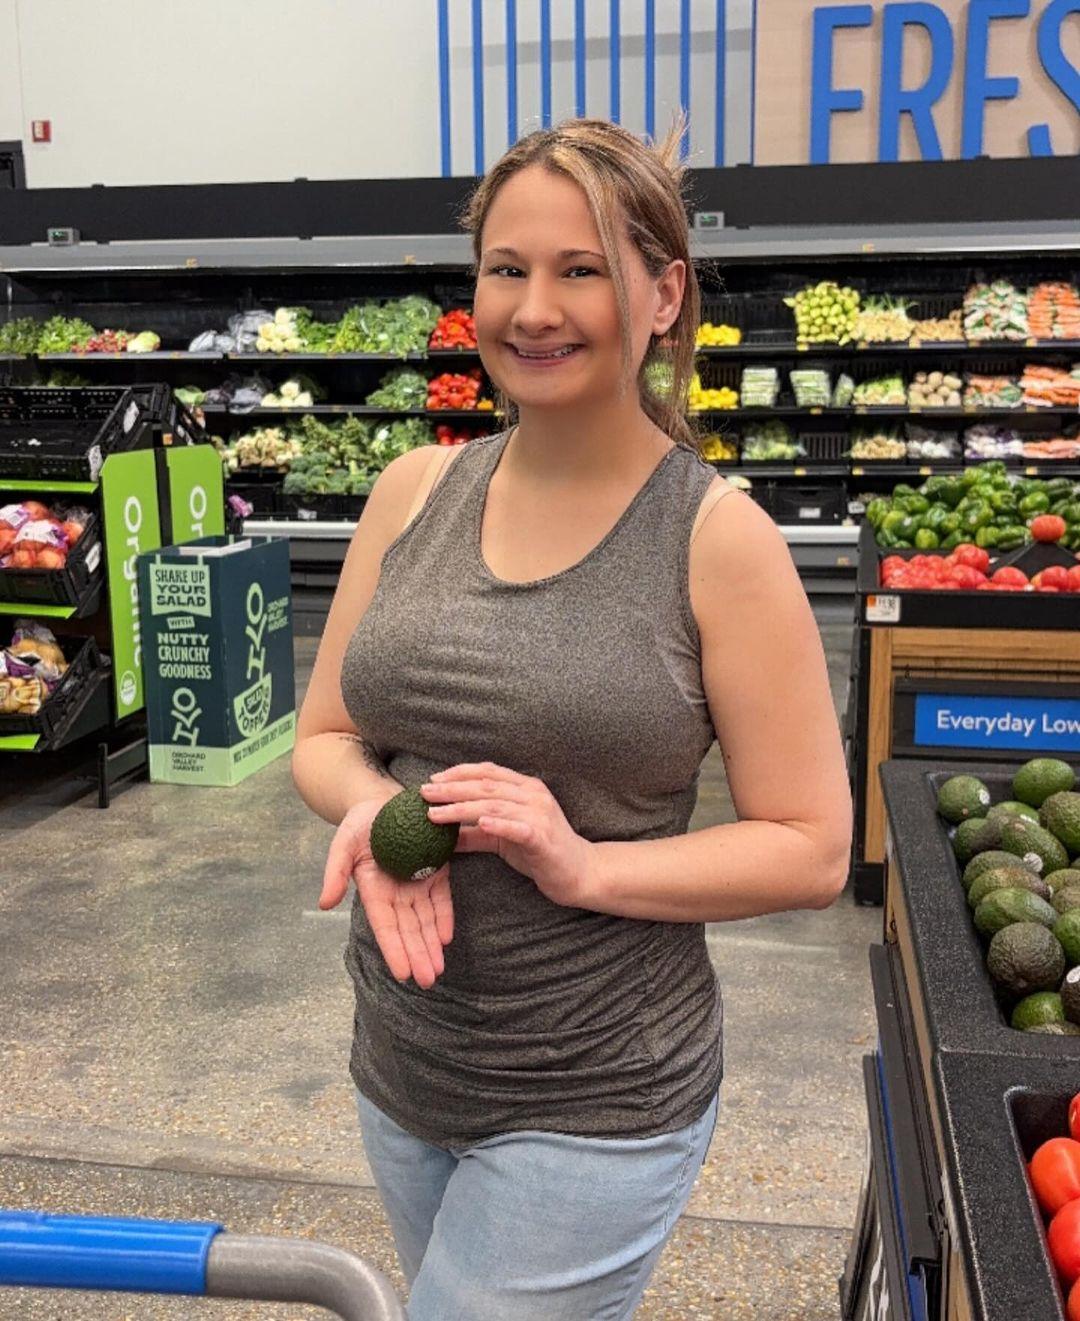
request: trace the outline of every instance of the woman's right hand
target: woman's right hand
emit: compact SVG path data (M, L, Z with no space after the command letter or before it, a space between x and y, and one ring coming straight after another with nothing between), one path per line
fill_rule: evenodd
M443 948L453 937L453 919L449 862L427 879L402 882L380 869L373 859L370 847L370 826L388 798L366 799L352 807L343 819L330 845L318 907L324 911L336 907L347 894L349 878L354 880L369 923L389 970L398 981L406 981L411 975L419 986L428 990L444 970Z

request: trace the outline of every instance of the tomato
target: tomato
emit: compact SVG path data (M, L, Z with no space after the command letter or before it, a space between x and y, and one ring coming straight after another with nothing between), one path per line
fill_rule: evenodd
M1080 1142L1064 1137L1055 1137L1043 1142L1035 1152L1029 1165L1029 1174L1040 1207L1051 1216L1067 1203L1080 1198Z
M895 555L885 556L881 564L881 569L883 573L905 568L905 561L902 556Z
M950 579L960 590L976 590L985 581L985 577L976 567L961 563L952 567L950 571Z
M1075 592L1080 592L1080 564L1067 569L1068 590Z
M1066 523L1060 516L1051 514L1041 514L1031 520L1029 527L1035 540L1041 542L1056 542L1063 536L1066 530Z
M1067 1315L1068 1321L1080 1321L1080 1280L1072 1288L1068 1294L1067 1311Z
M1052 565L1043 570L1039 576L1040 580L1039 586L1055 588L1059 590L1069 590L1068 570L1063 565Z
M1071 1286L1080 1276L1080 1199L1075 1199L1065 1204L1054 1216L1046 1233L1051 1258L1059 1274L1066 1284Z
M971 543L960 543L952 553L957 563L969 566L985 573L989 566L989 555L986 549L978 547Z
M991 577L991 581L1001 586L1028 586L1028 580L1025 574L1020 570L1011 566L1003 566L995 571Z

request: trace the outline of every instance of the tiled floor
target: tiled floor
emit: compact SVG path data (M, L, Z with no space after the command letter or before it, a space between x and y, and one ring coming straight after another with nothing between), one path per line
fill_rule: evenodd
M318 913L315 902L330 829L298 802L284 759L232 791L137 785L120 793L109 812L98 812L90 795L20 795L16 786L0 798L0 930L4 931L0 978L0 1206L219 1220L231 1230L309 1236L356 1250L402 1282L356 1128L346 1064L351 1024L351 990L342 964L345 912ZM637 1314L641 1321L830 1321L838 1316L836 1279L843 1265L864 1161L865 1125L859 1060L875 1036L865 947L880 934L880 911L857 908L846 894L832 909L711 926L708 940L725 992L727 1069L717 1133L690 1202ZM313 1318L327 1313L287 1306L19 1290L0 1292L2 1321L119 1321L123 1318ZM732 818L716 749L706 759L693 829ZM851 626L841 621L822 623L837 702L845 692ZM315 643L297 642L298 679L306 684Z

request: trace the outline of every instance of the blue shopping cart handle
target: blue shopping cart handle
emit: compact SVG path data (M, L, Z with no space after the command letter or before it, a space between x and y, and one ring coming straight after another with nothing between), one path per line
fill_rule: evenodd
M38 1211L0 1211L0 1285L118 1290L199 1295L206 1293L206 1266L210 1243L224 1227L217 1223L46 1214Z

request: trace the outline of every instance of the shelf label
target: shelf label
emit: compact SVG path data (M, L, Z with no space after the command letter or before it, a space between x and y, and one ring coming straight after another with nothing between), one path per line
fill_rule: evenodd
M919 475L926 476L932 475L934 470L931 466L919 466Z
M809 413L812 415L821 415L823 411L822 407L818 406L814 406L809 409Z
M1039 468L1036 466L1029 466L1025 468L1025 476L1038 476L1039 472Z
M868 595L866 600L865 617L867 622L878 623L899 623L901 614L901 601L899 595Z
M864 475L864 468L860 466L853 466L851 470L853 476L860 476Z
M915 694L915 719L914 742L918 745L1008 749L1080 753L1080 700L1046 697L974 696L928 692Z
M1027 347L1036 347L1039 341L1034 337L1028 337L1025 342Z
M807 474L807 469L804 467L795 467L793 471L795 476L800 477L805 477Z

